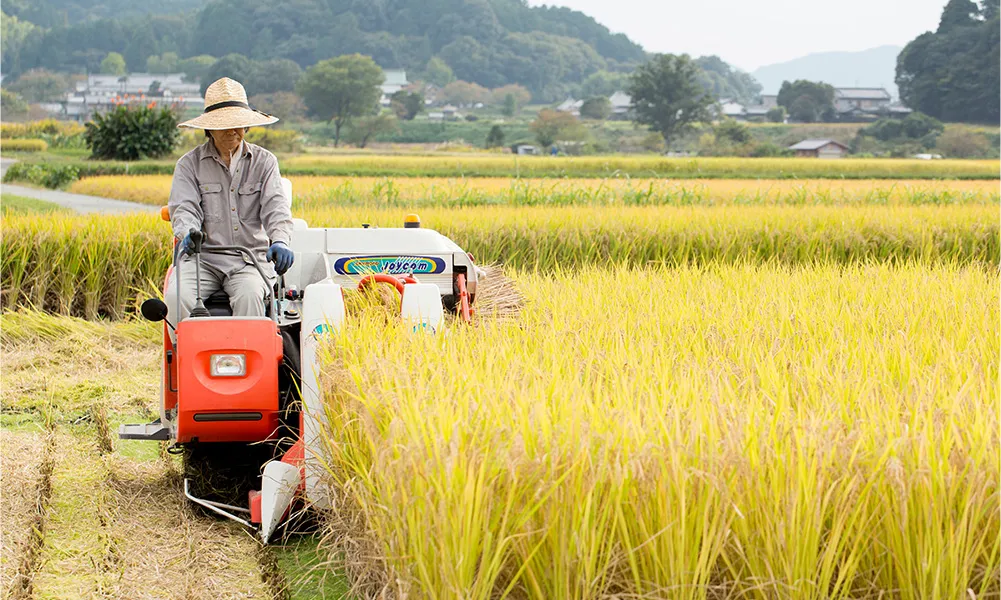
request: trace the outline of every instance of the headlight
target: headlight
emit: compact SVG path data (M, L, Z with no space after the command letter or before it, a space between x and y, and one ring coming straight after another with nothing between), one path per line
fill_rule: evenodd
M237 377L246 375L246 358L244 354L213 354L210 358L210 374L214 377Z

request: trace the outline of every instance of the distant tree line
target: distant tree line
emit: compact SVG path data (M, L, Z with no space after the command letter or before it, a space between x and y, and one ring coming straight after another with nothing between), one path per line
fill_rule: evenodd
M908 44L898 56L896 71L896 80L902 100L910 107L942 120L951 121L997 123L1001 114L1001 49L1001 21L999 17L999 0L984 0L979 4L969 0L949 0L942 14L939 26L936 31L922 34Z
M235 53L258 62L285 59L304 69L332 56L356 53L371 56L378 64L447 79L450 75L491 89L518 82L540 99L554 100L578 90L586 78L598 71L626 71L646 58L642 48L620 34L615 34L582 13L563 8L531 7L518 0L422 0L299 0L291 5L270 0L214 0L203 5L194 15L162 14L162 7L144 12L133 7L115 14L105 10L83 11L84 0L14 0L4 4L2 71L13 76L37 67L66 72L98 72L108 52L120 52L128 72L145 71L150 57L176 57L177 61L200 55L224 57ZM193 0L180 0L179 6L193 8L203 3ZM150 0L139 0L137 6L149 8Z

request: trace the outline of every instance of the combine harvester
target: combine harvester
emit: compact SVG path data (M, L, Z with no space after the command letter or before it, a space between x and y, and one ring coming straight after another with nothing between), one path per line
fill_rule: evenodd
M208 510L256 529L265 544L288 515L297 498L318 509L331 506L325 486L321 485L320 437L324 408L318 381L318 343L325 333L338 331L345 319L344 288L389 283L400 293L400 316L418 331L440 331L446 309L465 322L471 321L479 271L470 254L438 232L421 228L417 215L407 215L403 228L309 228L304 220L296 219L290 245L295 254L294 265L269 292L266 317L234 317L224 291L202 300L201 292L189 318L173 323L164 302L149 298L141 305L144 318L164 322L160 418L146 425L121 425L120 439L171 441L170 452L184 454L184 491L186 498ZM195 277L200 267L200 253L237 253L247 257L264 276L265 269L252 248L202 245L200 232L193 232L195 268L181 272L176 253L166 277ZM213 485L202 485L203 491L191 490L220 472L235 473L235 488L248 496L247 508L200 495L213 496ZM172 343L168 328L173 328L177 341ZM160 215L169 221L165 206Z

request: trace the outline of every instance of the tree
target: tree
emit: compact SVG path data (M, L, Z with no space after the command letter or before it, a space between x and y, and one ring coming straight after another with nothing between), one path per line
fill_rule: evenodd
M1001 115L1001 96L997 93L1001 85L1001 62L998 58L1001 47L1001 21L998 17L996 0L984 2L981 8L969 1L951 0L944 9L938 31L921 34L905 46L897 57L896 80L902 101L910 107L940 120L951 121L997 123Z
M712 117L709 108L715 103L712 97L697 81L698 69L688 55L661 54L656 56L636 70L632 76L628 91L633 103L633 111L637 122L661 133L665 141L665 147L669 149L672 138L685 132L697 123L710 121Z
M265 61L253 61L252 74L246 84L247 90L252 90L254 94L268 94L282 91L287 92L294 91L297 83L303 72L296 62L286 59L274 59Z
M785 108L780 106L776 106L768 110L766 114L766 119L771 122L778 123L784 123L787 115Z
M607 97L618 91L623 90L628 87L629 77L627 74L600 70L586 77L583 82L581 89L582 95L586 97L601 96Z
M777 104L785 108L793 120L804 122L815 122L819 120L831 121L835 118L834 99L834 87L825 83L802 80L797 80L793 82L784 81L780 89L777 99Z
M418 114L424 110L425 104L424 98L422 94L418 92L412 92L403 90L399 90L391 96L391 108L396 115L401 120L413 120Z
M365 116L355 119L351 124L346 135L346 140L360 148L364 148L370 140L381 134L397 132L399 127L396 117L390 114L382 113L383 114Z
M439 87L443 87L455 80L455 76L452 70L447 63L437 56L433 56L427 63L424 73L424 78L429 82Z
M912 112L901 121L902 131L907 137L916 139L921 138L933 133L940 133L944 131L944 126L942 122L934 118L919 112Z
M586 136L586 132L575 117L571 113L547 109L539 111L536 119L530 124L530 128L535 134L536 139L541 146L546 147L552 146L558 140L576 140Z
M883 141L889 141L901 139L920 139L932 134L941 133L944 129L944 125L938 120L918 112L913 112L903 119L882 118L868 126L859 130L860 135L874 138Z
M277 116L285 122L305 120L307 109L301 98L293 92L280 91L268 94L261 94L250 97L249 102L253 107L269 114Z
M945 156L951 158L981 158L987 156L990 146L984 136L973 131L955 128L946 131L939 135L935 143L935 148Z
M213 66L217 59L209 55L199 55L178 61L178 71L184 74L184 79L188 81L201 83L209 69Z
M499 125L493 125L488 134L486 140L485 147L489 149L490 148L500 147L504 145L504 135L503 131Z
M611 115L612 108L610 100L603 96L596 96L588 99L584 101L580 108L580 113L581 117L590 119L603 120L607 119Z
M210 84L225 76L239 82L248 88L247 84L255 73L255 65L251 60L241 54L231 53L217 60L206 72L204 77L201 81L201 94L204 96L206 90ZM247 91L249 96L258 92L250 87Z
M515 95L512 93L508 93L504 98L502 109L502 114L505 116L511 117L515 115L518 109L518 104Z
M734 144L746 144L752 141L752 137L749 128L733 119L728 118L723 120L714 127L713 132L717 140L728 142Z
M491 96L490 103L497 105L502 105L506 103L509 95L513 98L515 105L515 112L530 101L532 97L530 92L523 86L516 84L509 84L491 90Z
M178 72L179 60L177 53L173 52L166 52L161 55L153 55L147 58L146 63L146 72L153 74L168 74Z
M968 27L977 25L980 21L980 9L976 3L971 0L949 0L944 9L941 17L939 26L936 33L948 33L957 28Z
M0 10L0 62L3 73L20 72L22 68L21 61L21 53L26 47L31 37L40 37L39 28L32 22L20 20L15 16L9 15Z
M333 122L335 129L335 147L339 144L341 128L355 117L364 116L371 113L377 105L381 92L380 86L384 79L383 71L370 57L354 54L324 60L309 68L299 81L296 89L312 115L329 122Z
M490 91L480 85L460 80L457 80L445 86L442 90L442 97L448 102L458 105L465 105L469 106L479 102L489 102L490 98Z
M100 68L101 74L112 75L116 75L120 76L126 74L126 64L122 54L115 52L109 52L101 62Z
M5 87L9 90L18 94L28 103L46 102L60 100L68 87L68 82L62 74L53 73L43 69L34 69L23 74L15 81Z
M793 120L804 123L812 123L818 121L820 114L820 109L816 100L811 95L803 94L795 99L789 107L789 115Z
M0 89L0 111L4 116L4 120L10 120L19 119L27 116L29 109L29 105L18 95L5 89Z
M719 99L731 99L743 104L750 104L760 95L762 87L752 76L731 66L717 56L705 56L697 58L694 62L701 69L698 78L705 89Z

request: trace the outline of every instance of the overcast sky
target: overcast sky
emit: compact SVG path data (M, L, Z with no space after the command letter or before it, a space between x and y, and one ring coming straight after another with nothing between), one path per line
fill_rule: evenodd
M769 64L781 62L815 52L834 51L857 51L883 45L904 45L919 34L936 28L945 0L713 0L709 1L691 0L528 0L531 6L544 4L564 6L584 12L616 33L624 33L651 52L687 53L694 56L716 54L728 62L747 71Z

